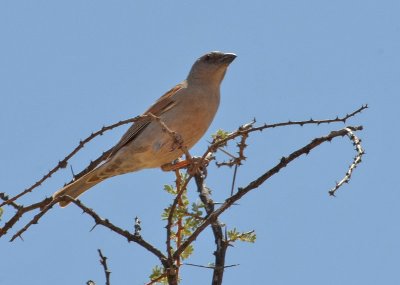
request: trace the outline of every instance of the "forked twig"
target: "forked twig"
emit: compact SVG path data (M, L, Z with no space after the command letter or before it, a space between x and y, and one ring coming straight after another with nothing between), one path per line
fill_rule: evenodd
M103 255L101 250L99 248L98 251L100 259L100 264L102 265L105 275L106 281L106 285L110 285L110 278L111 272L108 267L107 261L107 257Z

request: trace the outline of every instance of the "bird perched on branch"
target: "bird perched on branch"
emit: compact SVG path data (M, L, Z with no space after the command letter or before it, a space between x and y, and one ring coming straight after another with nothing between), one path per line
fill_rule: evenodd
M206 54L197 59L193 65L186 80L174 87L157 100L127 131L113 148L109 156L104 163L56 192L52 197L55 198L66 195L76 198L89 189L107 178L147 168L157 168L167 164L182 156L184 150L190 149L204 134L210 125L217 111L220 100L220 85L224 77L229 64L236 58L236 54L213 51ZM60 201L60 205L64 207L70 203L67 201Z

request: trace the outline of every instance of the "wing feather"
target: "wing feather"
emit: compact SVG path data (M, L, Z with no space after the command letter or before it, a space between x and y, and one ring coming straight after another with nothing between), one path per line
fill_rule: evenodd
M185 82L177 85L162 96L143 114L145 115L151 113L156 116L159 116L165 112L171 109L176 103L173 95L186 86ZM148 117L144 116L145 117L141 118L131 126L121 138L119 142L115 146L112 151L109 157L113 156L114 154L124 146L136 138L150 123L152 119Z

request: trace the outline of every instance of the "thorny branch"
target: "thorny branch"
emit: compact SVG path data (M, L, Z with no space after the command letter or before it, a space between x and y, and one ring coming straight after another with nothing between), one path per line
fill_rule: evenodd
M81 209L85 213L91 216L95 222L95 226L93 228L97 226L97 225L101 225L109 229L119 235L126 238L128 242L134 242L138 244L146 249L157 257L164 266L167 259L162 252L146 241L139 235L133 234L126 230L124 230L110 222L108 219L101 218L98 214L78 200L76 200L69 196L61 196L54 199L43 208L28 224L14 235L10 241L12 241L16 238L21 236L30 226L39 222L40 218L56 204L62 200L65 200L73 203ZM39 203L34 204L35 208L41 207L43 203L47 201L43 201Z
M212 285L218 285L222 284L225 265L225 257L229 242L225 239L221 225L217 218L211 222L211 226L213 233L216 246L216 249L214 253L215 259L215 266L213 272ZM210 215L214 212L214 202L211 197L209 191L204 183L205 176L200 172L195 175L195 179L200 198L205 207L206 212L208 217Z
M238 150L238 156L230 155L231 159L227 162L221 163L223 165L239 167L246 158L244 153L248 136L255 131L262 131L266 129L285 126L313 124L327 124L335 122L345 122L368 107L364 105L355 111L341 118L323 120L291 121L254 127L255 121L245 125L221 138L214 139L200 159L192 159L178 134L171 130L158 118L154 116L152 117L158 121L166 132L171 135L174 145L181 150L192 164L188 170L188 178L184 181L179 181L178 191L170 210L167 227L167 255L164 255L161 251L141 238L140 231L140 220L135 220L135 230L133 234L112 224L108 219L103 219L95 212L78 201L68 196L59 197L55 199L47 198L38 203L26 206L20 205L15 202L20 197L30 192L41 184L59 169L66 167L68 160L94 138L108 130L127 123L136 121L139 117L132 118L101 129L84 140L54 168L40 180L19 194L10 199L5 193L0 193L0 198L4 201L0 206L10 205L17 211L0 229L0 237L6 234L8 230L12 228L23 215L36 209L40 209L39 213L34 216L32 220L16 233L11 239L12 241L21 236L30 226L39 222L40 218L56 204L62 200L66 200L73 203L94 219L96 226L101 225L126 238L129 242L133 241L154 254L161 262L165 270L163 274L148 284L153 284L162 278L167 277L169 284L177 284L178 277L176 265L185 249L210 225L213 231L217 248L214 254L216 259L212 284L221 284L224 270L225 266L225 256L226 250L229 245L229 240L223 235L221 226L218 220L219 216L241 198L252 190L261 186L264 182L303 154L307 154L313 149L323 143L338 137L348 136L355 146L357 154L345 175L328 193L332 195L345 183L349 181L354 170L361 161L364 151L361 145L361 140L353 133L363 127L349 127L333 132L326 136L314 139L308 144L292 153L286 157L282 157L279 163L244 187L239 188L237 192L223 202L218 209L214 209L214 204L204 183L209 157L218 151L230 141L241 138L237 144ZM171 237L172 217L189 182L194 176L200 196L208 215L201 217L201 224L184 240L179 242L175 251L171 252ZM107 158L112 148L94 161L84 170L76 176L78 178L98 165ZM177 171L177 181L181 178Z
M329 135L313 139L310 143L303 147L295 151L286 157L282 157L279 163L275 166L263 174L253 181L249 183L246 187L240 188L238 190L234 195L226 199L224 203L219 208L209 215L207 219L189 236L175 252L174 257L179 255L198 237L201 232L211 224L226 210L245 195L252 190L257 188L263 184L267 179L276 174L282 169L295 159L302 155L307 154L313 149L325 142L329 142L333 139L338 137L342 137L349 134L349 130L354 131L362 130L362 126L353 127L349 126L349 127L336 131L332 131Z
M347 114L341 118L337 117L334 119L316 120L312 119L304 121L290 121L282 123L269 124L265 124L261 126L257 127L253 127L255 120L250 123L251 129L246 126L250 124L248 124L241 127L237 130L229 134L224 138L215 140L211 143L206 151L201 158L199 165L202 165L209 155L216 152L223 146L228 142L233 140L238 137L240 137L244 134L249 134L258 131L262 131L266 129L274 128L279 127L296 125L303 126L309 124L318 124L316 125L324 124L328 124L336 122L341 122L346 123L347 120L356 115L360 113L364 110L368 108L368 105L362 105L360 108L349 114Z
M107 257L103 255L101 250L99 248L98 251L100 259L100 264L102 265L105 275L106 281L106 285L110 285L110 278L111 272L108 267L107 261Z
M83 203L78 200L76 200L69 196L63 196L63 199L73 203L80 208L81 208L83 212L89 214L93 218L95 222L95 226L101 225L120 235L121 236L126 238L128 242L134 242L138 244L146 249L157 257L163 265L167 265L166 264L167 257L160 251L152 245L146 241L139 235L133 234L126 230L121 229L120 227L116 226L107 219L102 218L90 208L86 207Z
M337 183L336 184L329 192L330 196L335 196L335 192L345 183L348 183L355 168L360 164L362 160L362 156L363 156L365 152L364 151L361 144L361 140L354 134L352 129L348 128L347 131L348 131L347 135L352 142L355 147L355 149L357 153L352 163L349 167L345 175L341 181Z
M7 233L9 229L11 229L18 221L23 215L29 212L47 205L55 205L53 204L52 203L52 198L46 198L40 202L29 205L24 207L20 206L15 214L10 219L1 229L0 227L0 237L1 237ZM14 235L10 241L12 241L17 237L21 235L18 233L21 232L21 233L27 230L31 224L37 223L37 222L44 213L47 212L47 208L46 211L40 213L35 216L27 225L16 234Z
M71 152L52 169L39 180L31 186L26 189L17 195L0 204L0 207L9 204L23 196L39 186L46 180L52 176L56 172L61 169L66 167L68 163L69 159L70 159L82 149L85 145L96 137L103 134L107 131L111 130L122 125L137 121L141 117L139 116L125 120L120 121L114 124L107 126L103 126L99 131L93 132L90 136L83 140L79 142L78 146ZM97 165L107 157L111 150L107 150L109 151L104 152L100 158L90 164L88 168L94 169ZM85 175L81 173L76 176L82 176Z
M177 194L175 197L168 214L167 224L166 228L167 232L167 237L166 241L167 245L168 258L172 261L172 254L171 237L173 222L173 217L175 213L175 211L182 196L191 178L191 176L190 175L182 185L182 180L179 171L175 171L176 176Z
M221 148L219 150L231 157L231 159L227 162L216 162L217 167L225 166L229 166L229 167L242 165L242 161L246 160L246 156L244 154L244 149L248 146L246 143L248 136L249 138L249 133L243 132L242 136L241 134L240 142L235 145L238 147L238 153L237 151L238 156L236 157L232 155L226 151ZM239 131L243 131L248 130L252 128L254 123L256 123L254 119L252 122L243 126L239 127Z

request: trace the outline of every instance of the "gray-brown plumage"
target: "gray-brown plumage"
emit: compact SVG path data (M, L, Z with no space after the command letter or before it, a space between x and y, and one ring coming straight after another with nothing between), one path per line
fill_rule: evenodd
M218 108L220 100L220 86L229 65L236 57L233 53L211 52L199 58L192 67L186 80L174 87L155 102L143 115L150 113L160 118L167 127L181 136L184 145L189 149L204 135L212 121ZM173 146L174 142L170 135L163 130L160 123L152 120L150 116L144 116L130 127L113 149L107 160L101 165L55 193L52 198L67 195L76 198L95 185L106 179L114 176L136 171L147 168L157 168L173 161L182 155L182 151ZM59 202L62 207L67 206L69 202Z

